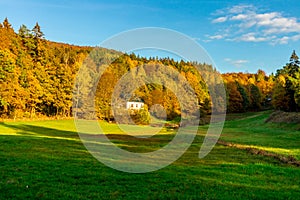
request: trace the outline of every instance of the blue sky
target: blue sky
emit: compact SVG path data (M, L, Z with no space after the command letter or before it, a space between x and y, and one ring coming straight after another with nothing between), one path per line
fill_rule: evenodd
M14 0L6 1L0 0L0 18L2 22L6 16L16 31L23 24L30 28L38 21L46 38L50 40L72 44L96 46L104 40L123 31L136 28L149 27L159 27L171 29L178 31L194 39L207 50L221 72L256 72L259 68L269 73L274 72L288 62L289 57L294 49L300 54L300 2L296 0L278 1L247 1L227 0L221 1L217 0L205 1L201 0L195 1L146 1L142 0L136 1L98 1L94 0L90 1L75 0L71 1L61 0L38 1L30 0L18 1Z

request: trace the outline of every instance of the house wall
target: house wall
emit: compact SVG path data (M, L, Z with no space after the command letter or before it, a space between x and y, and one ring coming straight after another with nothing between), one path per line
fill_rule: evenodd
M139 102L127 102L126 105L126 109L139 109L143 108L144 104L145 103Z

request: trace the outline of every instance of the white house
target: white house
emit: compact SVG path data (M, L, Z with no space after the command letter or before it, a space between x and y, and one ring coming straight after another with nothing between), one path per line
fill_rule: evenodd
M126 105L126 109L134 109L138 110L144 107L144 103L142 102L127 102Z

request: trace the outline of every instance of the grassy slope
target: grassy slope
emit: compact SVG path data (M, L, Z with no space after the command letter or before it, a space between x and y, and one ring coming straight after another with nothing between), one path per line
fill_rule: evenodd
M295 157L300 160L300 124L285 124L265 123L265 121L271 112L266 112L258 113L250 113L249 117L243 118L238 118L234 120L226 122L224 130L221 139L227 141L240 144L248 145L256 148L261 149L280 154L287 155L291 155Z
M271 158L250 154L245 151L219 145L204 159L198 159L198 154L206 127L199 128L199 134L190 148L180 159L171 165L159 171L145 174L128 174L111 169L105 166L90 155L80 141L71 119L65 121L21 122L0 124L0 199L22 199L26 198L63 199L89 199L93 198L106 199L189 199L254 199L292 199L300 195L300 169L295 167L282 164ZM263 121L269 113L258 113L238 116L230 116L236 119L226 123L222 136L222 140L248 145L252 145L262 148L272 148L281 153L291 153L299 158L299 139L300 132L295 130L298 125L284 126L282 131L277 128L284 125L264 124ZM130 145L136 149L143 149L161 146L160 141L169 141L173 136L165 134L154 137L159 139L152 141L150 146L144 143L130 141ZM118 143L128 143L124 137L116 135L112 138ZM111 124L105 124L109 132L118 133L116 126Z

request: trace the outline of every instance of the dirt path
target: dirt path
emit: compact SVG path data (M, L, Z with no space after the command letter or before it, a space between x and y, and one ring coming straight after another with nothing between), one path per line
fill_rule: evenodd
M291 165L295 166L300 167L300 161L296 160L297 159L292 156L285 156L278 154L270 152L256 148L251 147L239 144L236 144L220 140L219 139L218 144L225 146L234 148L242 150L245 150L250 153L256 155L260 155L268 157L271 157L281 162L282 163Z

